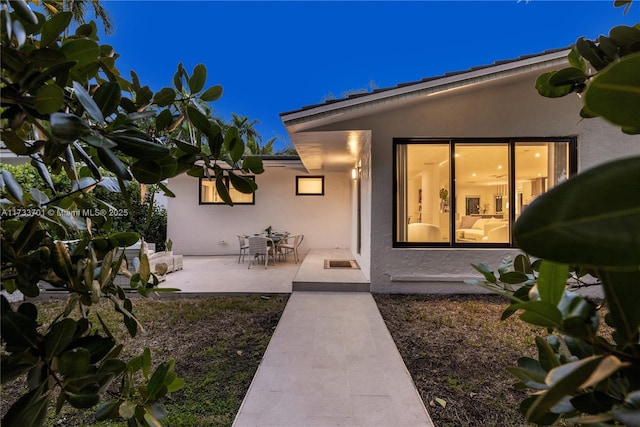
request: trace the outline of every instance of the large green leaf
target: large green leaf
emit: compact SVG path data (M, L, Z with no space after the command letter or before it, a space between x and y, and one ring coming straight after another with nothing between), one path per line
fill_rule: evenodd
M230 171L228 174L231 183L234 188L238 191L242 193L249 194L255 192L257 186L253 178L247 177L239 176Z
M178 164L174 158L168 156L163 159L157 160L139 160L131 166L131 172L138 181L145 184L154 184L173 176Z
M34 25L38 25L38 20L36 16L27 4L25 0L17 0L11 2L11 5L18 16L28 22Z
M252 156L250 157L243 158L242 169L255 174L260 174L264 172L264 168L263 163L261 158Z
M125 133L112 133L107 136L118 144L118 149L125 154L132 156L138 159L155 160L163 158L169 155L169 149L167 146L144 139L137 134Z
M2 419L2 427L9 427L42 426L45 420L50 397L48 393L43 393L43 387L41 386L28 392L15 402L9 409Z
M115 82L106 82L98 87L93 96L93 99L100 109L104 117L108 117L116 112L121 99L122 98L121 91L119 84Z
M566 364L561 365L550 372L546 379L549 389L538 397L529 408L526 417L529 422L539 423L544 416L559 402L567 396L571 396L585 381L596 370L598 365L602 360L603 356L594 356L589 358Z
M569 274L569 266L565 264L560 264L545 260L541 265L538 278L537 287L541 300L549 303L556 306L560 301L564 292Z
M73 14L70 12L62 11L51 16L43 25L40 41L40 45L43 47L48 45L55 41L61 33L65 31L71 21Z
M23 192L22 188L10 171L6 170L2 170L1 173L3 182L3 186L10 195L19 203L23 203Z
M212 102L217 100L222 96L223 90L222 86L218 85L216 85L209 88L201 94L200 99L207 102Z
M93 40L81 39L67 39L60 49L66 56L69 61L77 61L75 68L81 67L97 60L100 54L100 49L97 43Z
M132 177L123 162L108 148L97 147L97 149L100 160L107 169L112 172L118 177L124 180L131 180Z
M205 65L201 64L197 64L194 68L192 76L189 78L188 82L189 88L192 94L196 93L201 91L206 81L207 71Z
M190 122L198 129L205 134L209 132L211 125L211 123L207 117L194 107L191 106L187 107L187 112Z
M174 90L170 88L163 88L155 94L153 99L156 104L160 107L164 107L169 105L174 102L176 95Z
M584 103L588 110L597 114L617 125L640 129L640 90L640 52L622 58L601 71L593 78L583 96Z
M57 140L64 143L69 143L73 142L82 136L89 135L91 132L91 128L79 117L75 115L66 113L53 113L50 117L50 122L53 136Z
M156 130L160 132L161 131L162 131L170 125L173 121L173 117L170 110L168 109L164 109L157 115L156 120Z
M634 339L637 340L640 324L640 271L626 272L620 272L607 271L599 273L603 288L609 309L609 315L621 344L632 343Z
M85 374L88 370L90 366L90 354L88 350L84 348L74 348L65 352L59 357L58 366L59 372L66 377L77 377Z
M45 336L43 344L45 353L49 359L53 358L62 352L73 340L76 330L76 323L73 319L67 318L54 322L49 331Z
M537 257L561 263L594 265L603 268L628 267L635 270L640 263L640 199L638 191L640 187L640 156L606 163L581 173L535 199L515 223L514 230L515 241L524 251Z
M551 80L558 71L552 71L543 74L538 77L536 81L535 87L539 94L545 97L554 98L565 96L573 91L573 85L567 84L568 85L557 86L551 83Z
M511 305L511 308L518 310L524 310L522 314L520 315L521 319L527 322L538 326L551 327L559 327L562 323L562 315L556 306L544 301L527 301L525 302Z
M224 202L228 205L232 206L233 204L232 200L230 196L222 174L216 174L216 189L218 193L218 194Z
M56 112L62 107L64 100L64 93L62 89L56 85L50 84L44 84L36 91L36 95L34 101L34 105L37 111L42 114L50 114Z
M91 96L83 86L79 82L73 81L73 87L74 91L79 101L92 119L99 123L104 123L104 117L100 109Z
M32 347L36 349L38 345L37 338L37 324L34 320L22 313L10 311L6 313L2 313L1 321L2 333L2 339L7 345L9 351L15 351L15 349L22 349Z

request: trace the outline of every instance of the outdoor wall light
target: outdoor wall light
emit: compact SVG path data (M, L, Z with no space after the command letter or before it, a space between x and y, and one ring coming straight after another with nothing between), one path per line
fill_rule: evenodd
M357 168L353 168L351 171L351 176L352 180L356 180L358 177L358 170Z

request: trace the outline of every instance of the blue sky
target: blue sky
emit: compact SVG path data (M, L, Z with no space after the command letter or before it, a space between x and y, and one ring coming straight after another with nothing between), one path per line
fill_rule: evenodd
M223 98L213 104L217 114L228 119L232 112L261 121L256 127L264 141L276 136L281 145L289 141L279 117L280 113L319 103L330 93L340 96L345 91L367 87L372 82L380 88L508 59L571 45L580 36L594 38L616 25L632 25L640 21L640 5L634 3L626 15L610 1L431 1L390 2L376 1L339 2L335 1L257 1L202 1L102 1L103 5L112 16L116 29L113 36L101 36L101 42L111 44L120 55L117 64L121 72L128 77L130 69L136 71L142 83L156 90L170 85L178 63L182 63L190 72L197 63L204 63L208 70L207 86L220 83L224 90Z

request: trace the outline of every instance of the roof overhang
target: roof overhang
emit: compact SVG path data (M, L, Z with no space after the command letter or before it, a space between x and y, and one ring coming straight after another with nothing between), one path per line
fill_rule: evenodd
M569 49L562 49L509 61L504 61L487 66L473 68L466 71L446 74L440 77L424 79L417 82L399 85L391 88L378 90L364 95L358 95L341 100L324 103L281 114L281 119L304 165L311 171L345 171L353 167L357 161L359 152L352 147L363 147L370 138L370 130L318 131L321 127L382 111L393 109L436 95L458 90L481 84L485 84L532 72L542 73L543 70L566 65Z

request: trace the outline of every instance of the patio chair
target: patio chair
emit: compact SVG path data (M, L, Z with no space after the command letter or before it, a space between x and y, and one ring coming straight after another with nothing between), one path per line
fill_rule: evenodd
M282 242L279 246L280 253L284 256L286 261L287 255L292 253L294 256L295 263L299 262L298 248L304 239L304 235L300 234L302 235L288 236L286 241Z
M239 254L238 263L243 262L246 254L249 248L248 240L248 236L243 234L238 234L237 236L239 240L239 244L240 248Z
M268 238L261 236L251 236L248 238L249 246L249 251L250 261L248 266L248 270L255 261L261 257L264 257L265 261L265 270L267 267L268 262L270 255L274 260L275 264L275 254L273 245L269 246L268 243Z

